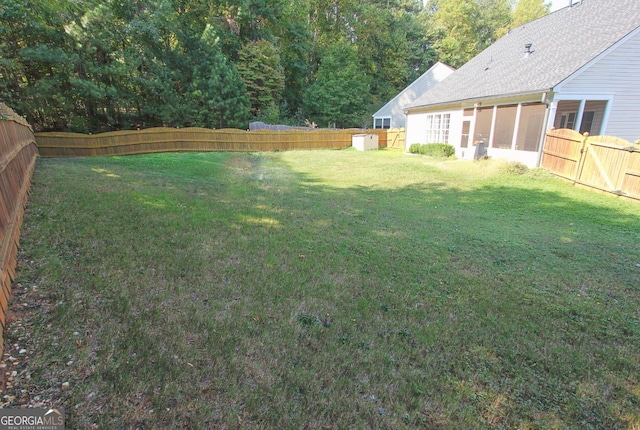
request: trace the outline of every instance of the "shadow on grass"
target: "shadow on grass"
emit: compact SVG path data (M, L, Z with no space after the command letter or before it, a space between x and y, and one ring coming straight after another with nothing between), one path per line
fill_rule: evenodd
M75 426L165 427L398 428L433 428L510 426L611 428L637 422L640 325L638 279L640 217L625 206L609 205L605 197L592 199L548 179L508 177L455 181L434 166L413 165L415 178L402 184L372 179L327 180L331 168L360 179L352 155L344 151L314 164L289 156L221 154L178 154L132 158L40 162L24 230L23 257L22 284L36 283L53 298L53 312L40 315L37 339L43 339L32 366L52 391L47 374L72 378L76 391L57 394ZM378 161L371 169L406 169L400 161ZM67 357L76 364L65 369ZM81 340L67 334L80 332Z

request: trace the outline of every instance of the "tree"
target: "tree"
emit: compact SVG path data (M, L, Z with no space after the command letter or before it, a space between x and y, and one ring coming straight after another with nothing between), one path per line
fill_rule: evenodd
M464 64L478 53L481 47L478 28L481 21L481 10L476 0L434 0L429 4L433 12L431 19L434 26L432 35L434 48L438 55L439 60L457 68Z
M192 110L191 115L191 122L200 126L212 128L247 128L248 122L250 105L245 86L238 72L230 61L224 56L206 31L199 43L194 53L200 60L194 67L193 79L190 85L188 93L188 104Z
M75 108L73 101L68 95L72 92L68 82L72 72L73 57L69 54L71 39L65 34L63 25L75 16L76 11L72 4L65 1L32 2L25 0L15 0L8 2L4 2L0 8L0 98L17 112L25 116L36 130L52 130L65 128Z
M52 0L33 2L26 0L3 1L0 12L0 98L26 117L36 130L69 130L87 132L98 132L112 129L163 125L172 126L194 125L216 127L231 126L246 127L248 120L248 103L246 89L233 64L221 53L219 41L206 21L212 6L205 0L113 0L106 2L98 0Z
M408 84L407 80L412 77L414 71L423 72L435 62L434 56L430 55L427 46L426 32L415 14L406 12L402 4L395 4L395 9L392 1L388 6L380 4L362 4L357 9L357 20L353 23L354 31L354 38L361 66L371 78L371 93L374 103L385 102L396 94Z
M427 5L430 39L440 61L444 62L454 67L459 67L504 35L512 25L510 0L430 0Z
M479 48L480 50L484 49L492 44L499 38L507 33L512 24L512 12L509 0L477 0L481 13L481 19L478 26Z
M125 122L128 103L132 98L126 85L134 71L129 63L124 61L121 49L127 38L125 23L105 4L99 4L88 8L82 17L65 25L65 31L73 40L73 73L68 80L72 90L70 94L78 111L71 119L68 128L72 131L90 131L94 132L122 128Z
M543 16L549 13L550 6L543 1L545 0L519 0L516 5L513 12L513 26L518 26L534 20Z
M431 0L424 5L423 0L241 0L47 0L5 0L0 7L0 98L26 117L36 129L87 131L96 132L121 128L160 126L242 126L251 115L293 121L311 118L323 123L358 125L369 124L359 119L379 106L419 76L438 59L458 67L498 38L509 26L508 0ZM532 15L531 8L542 1L520 0L514 13Z
M285 81L284 70L281 64L279 52L273 44L264 40L247 43L239 52L238 71L246 87L251 106L250 111L256 117L263 116L268 112L278 112L284 89ZM279 114L275 114L276 118L268 118L276 121Z
M304 118L302 103L303 95L309 84L312 73L318 69L314 57L315 46L312 26L309 17L311 6L309 0L301 0L294 2L287 2L283 8L280 20L270 22L269 30L277 41L285 79L285 86L282 94L281 109L281 115L292 119L301 125Z
M370 101L368 76L359 68L356 48L346 42L339 42L329 48L324 55L315 81L307 91L304 98L305 110L313 121L322 126L329 126L334 124L338 127L364 126L362 119L366 112Z

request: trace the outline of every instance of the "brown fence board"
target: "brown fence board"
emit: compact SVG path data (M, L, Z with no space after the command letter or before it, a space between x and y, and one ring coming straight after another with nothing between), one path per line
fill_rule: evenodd
M405 128L395 128L386 130L387 132L387 147L392 148L396 148L405 149Z
M622 179L621 190L631 197L640 200L640 149L639 151L629 152L628 159L627 168Z
M569 179L574 179L578 173L579 163L581 156L581 152L584 146L585 137L575 131L566 129L560 129L558 130L551 130L548 132L542 158L542 167L553 172L559 176Z
M543 152L542 167L559 176L572 180L576 183L630 198L640 199L640 146L632 144L624 139L608 136L582 136L572 130L550 130L547 135Z
M7 306L11 295L11 284L15 276L16 259L18 247L20 230L25 206L37 155L37 149L34 135L28 123L5 105L0 103L0 290L0 322L2 337L4 332ZM0 338L0 349L2 343Z
M577 182L611 192L616 191L616 178L611 177L622 169L621 165L622 157L618 157L615 149L593 145L588 145L585 151L583 165L581 175L577 178Z
M269 130L249 131L230 129L214 130L199 128L174 129L170 128L152 128L152 129L109 132L95 135L87 135L75 133L37 133L36 138L41 157L78 157L124 155L181 151L267 151L313 149L341 149L351 146L352 136L363 132L379 135L379 147L386 147L387 135L385 130L362 130L358 129L338 130L298 130L276 131Z

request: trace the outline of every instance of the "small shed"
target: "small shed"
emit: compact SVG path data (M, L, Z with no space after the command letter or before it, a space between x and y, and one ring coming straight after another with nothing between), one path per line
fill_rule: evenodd
M374 150L379 148L379 140L378 135L374 134L357 134L352 136L352 146L356 149L362 151Z

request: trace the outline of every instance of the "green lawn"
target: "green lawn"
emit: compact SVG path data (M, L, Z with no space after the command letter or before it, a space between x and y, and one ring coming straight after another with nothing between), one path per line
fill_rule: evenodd
M36 400L64 408L69 428L140 429L197 428L313 429L514 428L637 429L640 425L640 204L581 189L537 170L519 172L506 163L443 161L386 150L367 152L345 150L243 154L237 153L169 154L108 158L39 161L23 227L18 277L12 305L21 319L7 333L7 350L19 359L13 386L4 394L5 405L15 406Z

